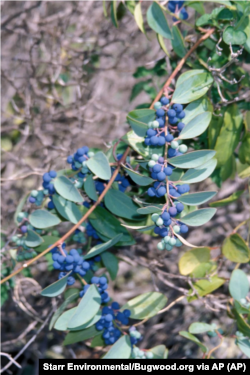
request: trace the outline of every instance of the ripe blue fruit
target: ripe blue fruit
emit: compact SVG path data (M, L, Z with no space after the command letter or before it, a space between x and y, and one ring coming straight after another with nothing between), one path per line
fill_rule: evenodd
M171 109L167 111L167 116L170 118L168 119L176 117L176 111L172 109Z
M73 155L72 157L71 155L67 157L67 163L71 164L73 161Z
M165 105L169 104L169 99L166 97L162 97L160 100L160 102L163 104L161 105Z
M46 182L50 182L51 180L51 178L48 172L46 172L43 176L43 181Z
M147 135L150 137L154 136L158 133L156 131L152 129L148 129L147 131Z
M164 127L165 123L163 118L157 118L156 120L158 123L160 128Z
M164 172L159 172L157 175L157 180L160 181L164 181L166 178L166 176Z
M74 262L74 257L70 255L67 255L65 259L66 263L71 264Z
M120 306L119 303L115 302L114 301L111 305L112 309L117 310L121 307Z
M171 142L174 138L172 134L168 134L168 136L167 134L165 138L166 142Z
M163 164L164 164L164 157L159 157L158 159L158 163Z
M161 216L163 220L169 220L170 218L170 216L168 212L166 211L165 210Z
M163 117L165 115L165 111L162 109L160 108L156 110L156 115L159 117Z
M158 139L158 145L161 146L165 145L165 137L163 136L159 136Z
M169 118L169 123L172 125L176 124L178 121L178 117L172 117L174 118Z
M186 125L182 122L179 122L177 126L177 128L179 131L183 131L182 130L185 126Z
M102 286L103 285L107 283L107 281L106 277L100 277L99 282Z
M178 213L182 212L184 208L184 205L181 203L177 203L176 208L178 212Z
M168 235L168 230L165 228L161 228L160 232L160 236L164 238L165 237Z
M177 214L177 209L174 207L170 207L168 211L171 217L172 216L176 216Z
M170 176L172 173L172 168L168 167L166 167L165 169L164 167L164 172L166 176Z
M127 318L131 316L131 311L129 309L125 309L123 312L124 316Z
M188 231L188 226L184 224L183 223L180 227L180 232L183 233L187 233Z
M153 145L157 145L158 143L158 137L157 136L153 136L152 138L151 136L151 144Z
M29 202L33 204L34 203L36 202L36 198L32 197L29 197Z
M176 156L177 152L176 149L172 149L171 146L168 150L168 157L171 157L169 158Z
M188 18L188 14L186 10L184 9L185 8L181 9L179 17L183 20L186 20Z
M180 119L183 119L185 116L185 111L181 111L180 113L177 113L177 117Z
M55 178L57 176L57 172L53 170L52 169L49 173L49 175L51 178Z
M166 193L166 188L163 186L162 186L158 189L157 193L158 192L159 197L164 196Z
M183 108L182 104L179 104L177 103L173 105L173 109L178 113L182 111L183 109Z
M161 166L159 164L155 164L153 167L153 172L155 173L159 173L161 170Z
M154 233L159 235L160 234L160 230L162 230L158 227L155 227L154 229Z
M91 278L91 284L99 284L99 277L98 277L95 276Z
M110 322L114 319L113 318L112 314L108 314L105 316L105 320L108 322Z
M146 146L149 146L151 143L151 139L149 138L145 138L144 143L145 141Z

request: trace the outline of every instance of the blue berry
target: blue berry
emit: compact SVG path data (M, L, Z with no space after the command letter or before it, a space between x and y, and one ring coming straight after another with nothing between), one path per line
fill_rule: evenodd
M188 226L184 224L183 223L180 227L180 232L183 233L187 233L188 231Z
M183 20L186 20L188 18L188 14L186 10L184 9L185 8L181 9L179 17Z
M170 176L172 173L172 168L168 167L166 167L165 169L164 167L164 172L166 176Z
M160 108L156 110L156 115L159 117L163 117L165 115L165 111L162 109Z
M159 164L155 164L153 168L153 172L157 173L161 171L161 166Z
M160 181L164 181L166 178L166 176L164 172L159 172L157 175L157 180Z
M168 136L167 134L165 138L166 142L169 142L170 143L174 138L172 134L168 134Z
M177 203L176 208L178 212L179 213L183 211L184 209L184 205L181 203Z
M161 216L163 220L169 220L170 218L170 216L168 212L166 211L165 210Z
M160 100L160 102L164 105L170 104L169 103L169 99L166 97L162 97Z
M57 172L53 170L49 172L49 176L52 178L55 178L57 176Z
M150 197L154 197L156 193L155 189L151 187L150 187L147 192L147 193Z
M95 276L91 278L91 284L99 284L99 282L100 278Z
M159 197L164 196L166 193L166 188L163 186L161 186L158 190L157 192Z
M177 129L180 131L182 131L185 126L186 125L182 122L179 122L177 126Z
M183 106L180 104L177 103L173 105L173 109L178 113L182 111L183 110Z
M117 310L121 307L120 306L119 303L115 302L114 301L111 305L112 309Z
M147 131L147 135L150 137L155 136L157 133L157 131L152 129L148 129Z
M172 125L176 124L178 121L178 117L172 117L174 118L169 118L169 123Z
M158 145L158 137L157 136L153 136L152 138L151 136L151 144L154 145Z
M168 212L170 215L171 216L176 216L177 214L177 209L174 207L170 207L168 211Z
M165 137L163 136L159 136L158 139L158 145L161 146L165 145Z
M165 123L164 119L162 118L158 118L155 120L159 123L159 127L161 128L164 127Z
M177 113L177 117L180 119L183 119L185 116L185 112L183 111L179 113Z
M170 118L175 118L176 116L176 111L172 109L171 109L167 111L167 115L168 115L170 121Z
M46 182L50 182L51 181L51 177L47 171L43 176L43 181Z
M31 203L35 203L36 202L36 198L32 197L29 197L29 202Z

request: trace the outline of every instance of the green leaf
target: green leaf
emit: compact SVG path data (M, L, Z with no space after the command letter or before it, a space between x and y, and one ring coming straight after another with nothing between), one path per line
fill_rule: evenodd
M39 209L30 214L29 219L30 224L36 228L41 229L42 229L54 226L59 224L61 221L58 217L45 210Z
M185 216L181 218L181 222L190 226L199 226L203 225L209 221L213 217L216 212L216 209L214 208L203 208L205 209L200 209L192 212Z
M203 353L206 353L208 349L207 348L206 346L201 343L199 339L190 333L185 331L180 331L179 334L181 336L196 343L199 346Z
M126 167L124 167L127 173L136 184L140 186L147 186L153 183L154 181L153 179L147 176L142 175Z
M232 26L227 26L223 33L223 40L226 44L231 45L229 44L236 45L244 45L247 40L247 36L244 31L240 30L236 30L236 28Z
M122 305L121 311L128 309L132 312L130 317L133 319L137 319L142 320L154 316L165 306L167 302L167 298L161 293L157 292L149 292L140 295L134 298L129 301L123 306Z
M52 245L57 242L60 238L55 236L54 236L47 235L42 237L43 241L41 245L40 245L36 248L36 252L42 252L47 249L50 245Z
M106 194L104 198L104 201L105 205L108 209L110 211L115 215L125 218L133 220L141 220L142 218L137 213L138 205L133 202L133 200L124 193L123 193L118 190L110 189Z
M153 121L155 118L155 111L150 109L137 109L139 110L134 110L130 112L127 116L127 120L129 124L134 131L138 136L143 137L146 135L146 131L148 130L148 125L147 127L148 122Z
M170 57L170 53L169 53L165 44L164 37L162 35L158 34L157 35L157 39L159 44L161 48L165 53L168 57Z
M109 248L113 246L117 243L119 242L123 235L120 233L110 240L104 243L96 245L84 256L84 259L89 259L98 255Z
M19 222L17 221L17 217L20 212L22 212L22 210L27 200L27 199L30 195L30 193L28 193L24 195L18 204L18 205L15 212L14 216L14 220L17 225L19 225Z
M27 232L27 236L25 238L25 245L32 248L39 246L42 242L43 244L43 239L35 232L31 230L28 230Z
M70 273L67 274L67 275L60 279L55 282L44 289L42 291L40 294L43 296L50 297L55 297L62 293L65 289L67 284L67 279Z
M190 71L189 71L182 74L177 81L175 90L172 99L172 103L178 103L185 104L193 101L198 99L204 95L209 89L213 82L213 78L210 73L199 70L192 70L190 74Z
M112 280L115 280L118 272L119 267L119 263L117 257L113 254L109 252L104 252L106 253L101 254L102 261L104 265L109 273Z
M234 308L232 311L235 316L238 328L238 330L244 334L246 336L250 337L250 326L246 319Z
M109 180L111 177L111 168L110 168L108 160L106 156L103 152L99 151L92 157L88 159L87 164L88 168L97 176L101 179L105 180Z
M204 180L212 174L216 166L217 162L217 160L216 159L212 159L210 160L204 164L196 168L188 170L180 179L182 182L187 183L195 183L200 182Z
M74 224L77 224L80 219L82 218L82 214L78 206L74 203L65 199L62 197L58 195L54 194L52 199L56 209L62 217Z
M136 6L134 10L134 17L137 25L140 30L145 34L145 30L144 26L142 13L141 8L141 3L139 2Z
M162 146L146 146L145 143L145 139L141 137L140 137L133 131L129 131L126 135L122 137L122 140L138 153L145 158L146 158L150 159L153 154L159 154L159 156L163 156L164 147Z
M206 323L196 322L194 323L192 323L189 327L189 332L192 334L199 334L204 333L210 331L214 331L214 326Z
M199 151L194 151L186 154L184 155L174 157L168 160L168 162L176 167L184 168L186 169L191 168L195 168L201 166L202 166L208 161L213 158L216 152L211 150L197 150Z
M163 11L159 4L155 2L153 2L150 6L147 12L147 21L149 26L158 34L159 34L168 39L171 39L172 37L170 29L168 25L167 20Z
M238 200L240 196L244 193L244 190L241 190L234 193L228 197L221 200L216 201L209 204L212 207L222 207L232 203Z
M81 326L89 322L97 313L100 307L101 302L101 298L96 286L92 284L87 291L81 300L78 306L75 313L69 321L68 323L68 327L69 329L73 329Z
M243 137L241 145L239 149L239 158L242 164L246 164L246 163L250 165L250 133L248 132L246 133L245 133L244 137Z
M78 331L84 329L86 329L92 326L100 320L102 313L101 315L101 311L98 311L96 315L87 322L86 323L76 327L77 328L73 328L69 329L68 325L70 321L76 312L77 308L78 307L75 307L65 312L60 316L55 325L55 329L60 331L64 331L68 330L73 331Z
M172 30L173 39L171 40L173 49L177 55L178 56L182 58L183 57L184 57L187 52L184 41L183 37L179 29L176 25L173 25Z
M233 234L228 237L227 237L223 243L222 248L222 252L224 256L228 259L233 262L240 263L245 263L249 262L250 258L250 250L243 239L237 234Z
M201 192L183 195L179 197L178 196L178 201L179 201L187 205L194 206L196 206L204 203L211 199L213 196L217 194L218 193L214 191L211 191L207 192Z
M168 349L164 346L166 345L159 345L157 346L156 346L150 349L150 352L154 354L153 359L167 359L168 357Z
M89 175L86 179L84 183L84 189L89 198L95 201L97 201L98 197L96 192L94 180L92 175Z
M102 336L103 335L103 331L101 331L101 333L97 336L95 336L91 342L91 343L90 347L93 348L99 346L99 347L103 347L105 346L105 342Z
M129 335L125 335L127 336L122 336L111 348L105 355L103 358L104 359L129 359L131 354L131 346L130 339Z
M69 332L66 336L64 342L63 340L63 345L70 345L79 342L85 341L100 334L100 331L96 330L95 326L94 325L86 329L82 330Z
M113 24L117 29L118 27L117 14L116 1L112 1L111 4L111 19Z
M80 194L78 190L74 185L74 183L65 176L58 176L54 181L54 186L58 194L62 196L64 198L68 200L73 202L82 203L84 200L82 196Z
M206 96L192 102L186 106L185 111L185 118L181 120L183 121L186 125L187 124L194 118L198 115L208 111L211 112L213 112L213 106ZM209 127L210 128L211 124Z
M202 1L189 1L188 3L188 7L190 7L194 9L199 13L202 15L206 12L205 11L204 6Z
M201 297L211 293L216 290L220 287L225 283L225 279L221 278L218 277L218 276L214 276L207 280L200 280L194 283L193 285L196 290ZM193 297L188 297L188 302L190 302L198 298L195 296L191 296ZM191 289L190 294L192 291Z
M181 178L183 174L183 170L178 168L175 168L172 173L170 177L169 175L169 180L172 181L179 181Z
M232 272L229 284L229 291L231 295L235 300L240 301L240 300L245 298L249 292L249 284L248 279L246 275L242 270L238 269L237 269Z
M247 168L243 170L239 173L239 177L243 179L250 177L250 167Z
M164 206L160 206L159 205L155 206L149 206L141 208L138 209L137 212L142 215L146 215L156 213L160 213L161 215L162 211L162 207Z
M72 302L77 298L79 297L79 291L72 294L67 298L66 299L62 304L56 311L53 315L50 322L49 326L49 330L53 330L52 329L60 316L68 305ZM67 327L67 325L65 329L66 331Z
M240 136L242 130L243 124L243 119L241 114L236 104L228 106L226 111L224 115L224 120L218 137L214 148L216 151L216 158L218 162L217 167L221 167L226 164L226 163L233 153L239 142Z
M117 245L121 244L122 242L122 245L131 245L135 243L132 237L129 233L126 228L122 227L120 222L110 213L105 209L102 207L97 207L94 212L90 215L90 222L91 224L98 232L100 234L108 239L113 239L116 235L121 233L123 236L120 241Z
M237 338L236 340L236 344L243 353L249 358L250 358L250 340L247 338Z
M180 258L179 263L179 270L182 275L188 275L195 270L195 268L201 264L201 263L208 262L210 259L210 249L205 247L201 248L196 248L191 250L187 252Z
M210 112L204 112L200 114L199 114L195 117L184 127L179 136L180 139L191 139L203 133L207 128L210 122L212 117L212 113Z
M224 116L217 116L213 115L211 121L209 125L208 132L208 142L209 148L214 149L216 142L221 130L221 128L224 122Z

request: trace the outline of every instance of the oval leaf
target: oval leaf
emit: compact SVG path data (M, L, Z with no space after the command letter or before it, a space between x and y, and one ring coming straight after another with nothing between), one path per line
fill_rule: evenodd
M188 75L189 72L184 73L185 77L180 76L177 82L176 89L174 92L172 99L172 102L175 103L185 104L193 101L198 99L204 95L209 89L213 82L213 78L210 73L204 72L197 70L193 70L191 74Z
M129 335L125 335L127 336L122 336L111 348L105 355L103 358L104 359L126 359L130 358L131 354L131 344Z
M104 252L106 253L101 254L101 258L104 265L109 273L110 276L112 280L115 280L118 272L119 267L119 263L117 257L113 254L109 252Z
M155 118L155 111L151 109L140 109L129 112L129 113L127 117L127 120L129 124L134 131L138 136L143 137L146 135L146 131L148 130L148 122L153 121Z
M246 275L242 270L238 269L237 269L232 272L232 273L229 284L229 290L231 295L235 300L240 301L240 300L245 298L249 292L249 284L248 279Z
M56 209L62 217L74 224L77 224L80 219L82 218L82 214L78 206L74 203L65 199L62 197L58 195L54 194L52 199Z
M234 202L239 199L239 198L244 192L244 190L241 190L234 193L228 197L224 199L213 202L209 204L212 207L220 207L225 206L229 204Z
M96 191L94 180L92 175L89 175L85 181L84 184L84 189L89 198L95 201L99 198L98 197Z
M103 152L99 151L100 152L95 153L95 155L88 160L87 163L88 168L92 171L95 175L104 180L109 180L111 177L111 168L110 168L108 160L106 156Z
M109 248L113 246L117 243L119 242L123 235L122 233L121 233L117 235L112 239L104 243L94 246L84 257L84 259L88 259L93 257L101 253Z
M70 329L79 327L88 322L96 315L100 307L101 302L101 298L96 286L92 284L89 288L86 293L81 300L81 301L77 307L75 314L72 317L68 323L68 328Z
M30 224L36 228L41 229L42 229L54 226L60 223L61 221L58 217L45 210L38 209L30 214L29 219Z
M193 169L188 170L180 179L182 182L189 183L195 183L200 182L204 180L212 174L215 169L217 164L217 160L216 159L212 159L210 160L201 166Z
M194 322L196 323L192 323L189 327L189 332L192 334L199 334L204 333L210 331L214 331L214 326L206 323Z
M153 183L155 181L152 178L142 175L126 167L123 169L125 169L127 173L130 177L137 185L142 186L147 186Z
M205 248L199 248L193 249L187 252L180 258L179 263L179 270L182 275L187 275L191 273L196 267L202 263L207 262L210 260L210 252L209 248L203 247Z
M43 244L43 239L35 232L31 230L28 230L27 232L27 236L25 238L25 242L26 246L33 248L39 246L42 242Z
M158 206L150 206L146 207L140 208L137 210L138 213L142 215L146 215L150 214L157 213L161 214L162 212L162 208Z
M113 214L123 218L125 218L133 220L141 220L141 216L137 214L138 205L134 203L132 199L125 194L118 190L110 189L106 194L104 198L104 202L109 211L111 211Z
M223 243L222 250L223 255L228 259L233 262L240 263L247 263L250 259L250 250L242 238L242 237L237 234L234 234L225 239Z
M187 205L194 206L202 204L206 202L212 198L213 196L217 194L217 192L213 191L209 191L211 192L201 192L184 195L183 195L180 197L178 197L178 201L179 201Z
M226 44L230 45L243 45L247 40L247 36L244 31L240 30L236 30L233 26L227 26L223 33L223 40Z
M216 152L211 150L201 150L197 151L191 152L190 153L183 155L174 157L170 159L168 159L168 162L176 167L185 168L195 168L201 166L211 159L212 159Z
M69 296L56 311L52 317L52 318L49 325L49 330L51 330L54 326L60 316L67 306L69 304L73 301L79 297L79 291L77 291ZM65 331L67 329L67 325L66 327ZM68 290L70 290L69 288Z
M152 3L147 12L147 20L150 27L157 33L168 39L171 39L172 37L170 29L168 25L167 20L163 11L161 7L155 2Z
M65 176L58 176L54 181L54 186L58 194L62 196L64 198L70 201L75 202L82 203L84 200L82 196L80 194L78 190L74 185L74 183Z
M212 113L210 112L204 112L200 114L199 114L190 121L183 129L180 134L179 138L182 139L191 139L198 136L204 132L207 128L210 122L212 117Z
M167 302L167 298L161 293L155 292L149 292L140 295L132 299L125 304L121 309L122 311L128 308L131 312L131 316L129 316L133 319L137 319L142 320L146 318L149 318L155 315L165 306Z
M187 339L192 341L196 343L201 349L203 353L206 353L208 349L207 350L206 346L201 343L198 338L191 334L191 333L184 331L180 331L179 334L180 335L183 337L187 338Z
M192 212L185 216L181 218L181 222L182 222L187 225L197 227L195 226L200 226L205 224L206 223L213 217L216 212L216 209L212 208L206 208L204 209L200 209Z
M141 3L139 3L135 6L134 13L134 17L137 24L137 25L141 31L145 34L145 31L144 26L142 13L141 8Z
M95 326L94 325L86 329L77 331L73 331L67 334L64 341L63 340L63 345L70 345L74 343L81 342L87 340L100 334L100 331L96 330Z
M53 297L57 296L62 293L65 289L67 284L67 279L70 273L67 274L67 275L50 285L41 291L43 292L39 293L43 296L49 297Z

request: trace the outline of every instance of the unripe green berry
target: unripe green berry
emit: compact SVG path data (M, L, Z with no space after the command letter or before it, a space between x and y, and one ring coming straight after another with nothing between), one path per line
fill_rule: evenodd
M158 121L153 121L152 126L155 130L157 127L158 129L159 125Z
M171 251L173 247L169 244L166 244L166 250Z
M182 243L177 237L175 246L177 247L181 247L182 245Z
M175 233L179 233L180 231L180 227L178 225L174 225L176 226L173 226L173 229Z
M153 222L156 222L159 218L160 217L157 213L153 213L155 214L152 214L151 218Z
M80 181L76 181L74 184L75 187L79 189L80 188L82 187L82 182Z
M158 101L158 103L157 101L154 105L154 109L156 109L156 110L162 107L162 103Z
M188 149L188 147L184 144L183 144L179 146L179 152L184 153L186 153Z
M130 333L129 333L131 337L137 338L136 337L136 332L138 331L130 331Z
M19 238L17 238L19 237L15 235L11 237L12 242L15 242L16 243Z
M153 127L152 126L153 122L151 121L150 121L147 126L148 126L149 129Z
M36 196L37 198L38 192L37 190L36 190L32 190L31 192L31 196L35 198Z
M148 351L145 353L145 355L147 359L152 359L154 356L152 352Z
M177 140L177 141L179 145L181 145L183 141L180 139Z
M47 189L43 189L43 194L45 195L49 195L49 190Z
M87 154L90 159L92 157L96 154L94 152L90 151L91 152L87 152L89 153Z
M88 168L84 167L81 169L82 174L83 173L84 174L88 173Z
M87 163L86 160L82 162L82 167L87 167Z
M159 217L156 222L157 227L158 226L162 226L164 222L162 218Z
M152 160L157 161L158 161L159 157L157 154L153 154L151 157Z
M153 168L155 164L156 164L154 160L150 160L148 163L148 166L151 168Z
M164 243L160 242L157 244L157 249L160 250L164 250L165 248L165 247Z
M77 160L75 163L75 167L79 169L80 168L82 167L81 162L80 164Z
M173 141L171 142L171 146L173 149L177 149L179 146L178 142L177 141Z
M173 246L176 244L176 239L174 238L170 238L169 243L172 247Z
M170 238L170 236L165 236L164 238L164 242L167 243L169 242Z

